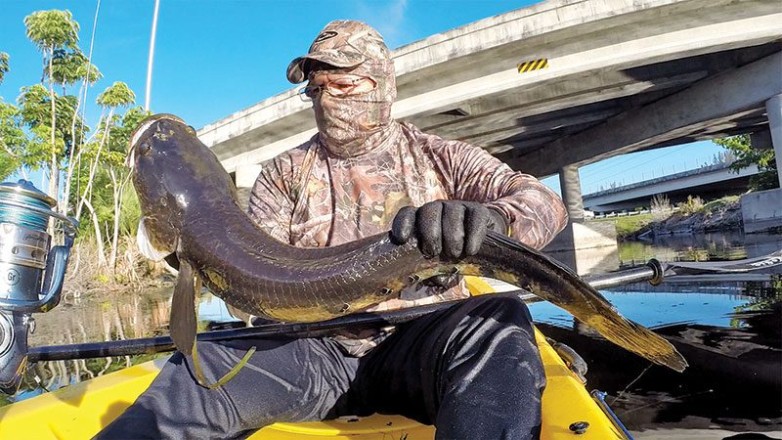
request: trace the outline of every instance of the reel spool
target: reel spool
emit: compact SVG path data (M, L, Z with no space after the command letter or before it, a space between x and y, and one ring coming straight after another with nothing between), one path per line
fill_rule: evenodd
M78 221L53 211L56 201L37 189L29 181L21 180L17 183L0 183L0 391L10 394L16 393L26 364L28 332L33 322L32 313L47 312L59 303L69 254L77 231ZM51 247L51 237L47 231L52 220L59 225L64 237L64 244Z

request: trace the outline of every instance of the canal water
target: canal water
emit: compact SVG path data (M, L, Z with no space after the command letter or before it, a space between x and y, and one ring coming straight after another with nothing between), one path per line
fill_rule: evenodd
M631 430L670 428L720 428L738 432L782 432L782 269L778 269L751 276L674 277L657 286L640 283L607 290L602 293L627 317L654 329L670 340L689 361L690 366L683 375L656 366L595 336L587 329L575 324L567 313L548 303L539 302L529 305L534 319L546 335L575 349L589 364L587 388L608 392L607 401ZM65 297L59 307L48 313L36 315L36 331L30 338L30 345L35 346L136 338L167 334L171 291L170 287L133 294L113 293L83 297ZM654 257L664 261L683 260L727 260L757 257L782 249L782 235L727 233L713 233L705 235L665 237L652 241L621 242L615 268L642 262ZM141 356L78 361L41 362L29 370L20 392L14 397L0 396L0 405L17 401L148 360L154 356ZM220 299L205 293L198 304L201 330L218 323L234 321Z

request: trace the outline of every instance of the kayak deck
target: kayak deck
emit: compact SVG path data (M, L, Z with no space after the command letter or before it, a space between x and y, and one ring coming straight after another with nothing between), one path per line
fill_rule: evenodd
M66 439L87 439L92 437L122 413L150 384L168 358L163 358L131 367L0 408L0 438L47 440ZM587 422L590 426L578 436L579 440L619 440L627 438L588 393L582 380L569 369L542 333L535 329L535 335L547 379L547 385L542 397L542 440L572 440L576 434L570 430L571 423ZM308 439L319 440L337 439L364 440L386 440L390 438L412 440L431 440L434 436L435 428L421 424L401 416L375 414L369 417L346 417L331 421L290 424L280 423L269 426L253 434L249 439L290 440ZM495 286L478 277L465 277L468 288L474 294L490 293L496 290Z
M158 373L166 359L158 359L48 393L0 408L0 438L31 439L85 439L93 436L120 414L146 389ZM592 399L577 376L569 370L542 334L536 330L536 336L547 377L547 384L542 401L543 426L541 438L545 440L573 439L574 433L568 428L573 422L589 422L589 428L578 438L599 440L624 439L623 435ZM365 418L346 418L330 421L293 424L277 424L264 428L249 438L256 439L289 440L304 438L368 440L394 438L405 438L409 440L433 438L434 427L426 426L400 416L375 415Z

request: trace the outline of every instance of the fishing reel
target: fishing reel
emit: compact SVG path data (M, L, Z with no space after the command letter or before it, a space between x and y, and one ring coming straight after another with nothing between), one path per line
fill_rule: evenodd
M17 183L0 182L0 391L9 394L16 393L27 363L27 346L28 334L35 328L32 313L41 313L52 309L59 303L69 254L78 228L78 221L55 212L56 201L37 189L29 181L21 180ZM64 244L51 246L52 238L48 232L50 221L63 233Z

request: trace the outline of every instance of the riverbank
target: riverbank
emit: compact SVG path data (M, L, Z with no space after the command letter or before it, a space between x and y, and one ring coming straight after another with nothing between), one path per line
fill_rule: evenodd
M679 235L685 235L708 232L736 230L742 228L742 217L740 197L736 196L728 196L704 204L699 198L693 198L674 207L668 206L658 207L649 213L618 217L598 221L613 221L616 226L618 240L639 240L662 236Z
M668 217L653 221L637 231L628 238L640 239L657 236L689 234L740 229L742 225L742 214L740 198L736 196L722 198L705 204L690 199L689 203L681 205L677 211L671 210Z
M93 239L86 237L76 242L71 251L63 291L64 296L78 297L95 293L102 295L109 293L130 293L162 287L166 282L165 276L167 273L163 262L153 262L141 255L135 242L135 237L123 236L120 241L118 248L118 254L115 265L112 269L105 259L100 259L100 251L95 244Z

